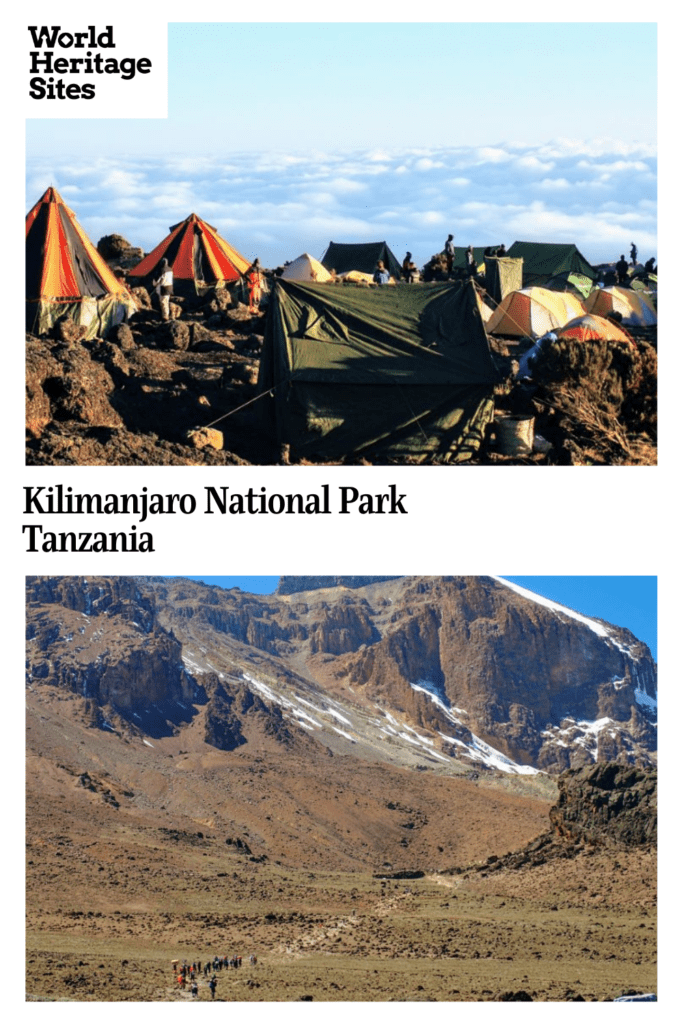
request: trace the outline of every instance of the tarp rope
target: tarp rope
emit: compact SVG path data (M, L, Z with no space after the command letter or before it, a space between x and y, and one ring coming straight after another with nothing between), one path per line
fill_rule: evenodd
M272 387L248 400L236 408L220 416L210 423L205 425L206 428L212 427L223 420L228 418L255 402L259 399L267 395L271 395L282 385L287 383L293 378L294 374L291 374L289 377L273 385Z

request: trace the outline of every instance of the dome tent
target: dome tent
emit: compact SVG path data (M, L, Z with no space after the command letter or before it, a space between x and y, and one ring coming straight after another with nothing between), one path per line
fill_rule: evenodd
M576 296L568 292L558 292L538 287L531 287L509 293L501 302L487 323L487 331L492 334L509 336L539 338L548 332L563 326L570 320L585 313L583 305Z
M46 334L54 324L65 316L86 328L86 338L104 335L111 326L122 322L135 312L136 306L125 286L115 276L77 221L75 215L63 201L56 189L50 186L26 216L26 328L36 334Z
M626 331L613 321L592 313L587 313L570 321L556 332L558 340L568 338L584 341L602 340L622 342L628 344L635 344Z
M592 292L584 304L586 311L606 316L611 312L619 312L622 317L622 322L625 326L634 327L645 327L654 326L657 322L657 314L649 296L644 292L615 286L603 289L597 289Z

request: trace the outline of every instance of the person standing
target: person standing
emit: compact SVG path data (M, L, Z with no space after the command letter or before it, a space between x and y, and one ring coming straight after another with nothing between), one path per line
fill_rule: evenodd
M476 264L472 245L468 245L466 252L466 272L469 278L476 275Z
M637 248L634 242L631 243L630 256L632 265L635 267L637 262Z
M626 257L622 254L616 264L615 269L617 276L617 285L627 284L628 274L628 263L625 258Z
M164 257L159 268L160 276L153 283L159 298L163 322L170 320L170 299L173 293L173 272L166 258Z
M453 241L453 235L449 234L444 246L444 252L446 256L447 266L447 273L450 274L453 269L455 254L455 249Z
M257 257L246 273L246 279L249 291L249 312L253 314L258 314L262 291L261 269L259 260Z
M211 998L214 999L217 985L217 981L215 975L209 980L209 987L211 994Z

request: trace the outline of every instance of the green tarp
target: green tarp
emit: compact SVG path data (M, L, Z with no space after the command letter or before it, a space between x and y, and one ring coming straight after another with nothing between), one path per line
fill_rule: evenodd
M485 257L485 282L486 292L496 303L500 303L507 295L514 291L519 290L523 287L523 260L518 258L500 257Z
M385 241L370 243L335 243L331 241L321 262L328 271L336 270L337 276L355 270L364 273L373 274L380 259L391 275L399 281L401 272L400 264Z
M510 258L520 258L524 259L523 274L524 286L543 283L553 276L567 272L579 273L594 280L597 274L573 243L544 243L515 241L506 254Z
M389 458L411 456L414 461L459 461L472 456L493 413L492 386L498 380L472 284L409 285L368 289L342 285L312 284L278 280L271 297L260 369L259 391L273 390L269 404L279 442L291 444L295 456L331 460L362 454Z

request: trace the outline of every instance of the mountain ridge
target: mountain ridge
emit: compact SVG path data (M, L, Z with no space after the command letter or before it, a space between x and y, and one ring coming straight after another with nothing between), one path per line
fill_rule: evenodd
M246 688L261 701L261 727L270 713L272 733L294 742L291 726L338 748L342 740L364 758L398 760L456 771L472 766L524 773L561 770L603 760L650 764L656 759L656 667L646 646L626 630L590 619L543 599L530 599L497 577L282 577L283 593L266 596L210 588L182 578L108 577L30 577L27 581L27 669L29 680L46 680L112 709L132 727L160 729L164 713L167 732L184 725L212 700L209 717L246 703L243 693L236 704L227 691ZM249 741L233 712L231 729L210 732ZM63 630L53 620L59 607Z

